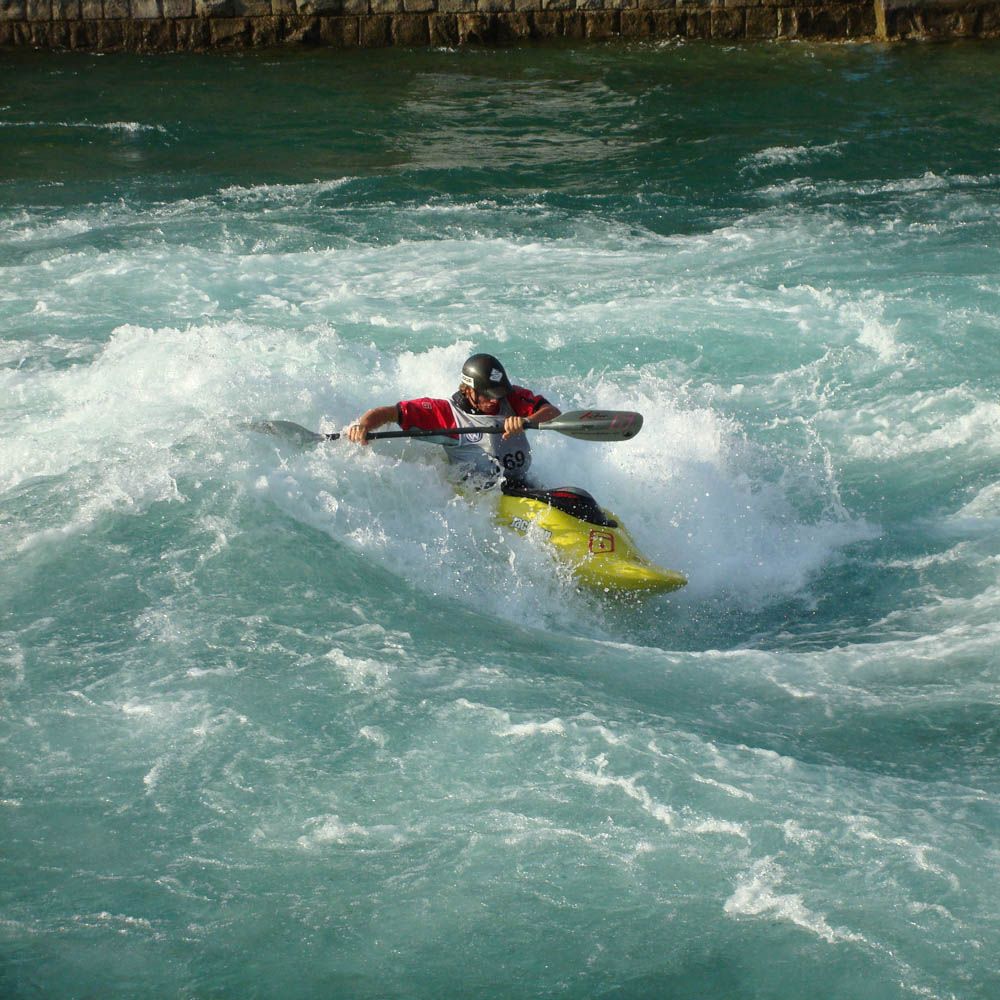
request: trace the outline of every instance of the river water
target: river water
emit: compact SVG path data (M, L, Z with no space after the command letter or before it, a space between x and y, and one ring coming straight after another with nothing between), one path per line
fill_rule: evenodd
M1000 993L1000 624L1000 45L723 47L676 44L501 50L266 53L167 57L0 54L0 992L4 997L691 998L994 998ZM415 441L305 448L245 428L262 416L338 431L370 405L454 391L464 357L481 349L500 355L514 378L562 406L640 410L646 427L633 441L603 445L537 432L533 472L545 484L584 486L623 520L647 556L690 577L679 593L632 603L579 592L544 548L494 525L490 497L455 496L438 447Z

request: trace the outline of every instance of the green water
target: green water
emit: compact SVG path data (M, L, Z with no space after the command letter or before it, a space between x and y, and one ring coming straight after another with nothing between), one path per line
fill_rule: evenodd
M0 860L0 993L5 997L266 997L993 998L999 989L997 916L1000 335L1000 46L687 45L148 57L0 54ZM270 416L337 431L372 404L453 392L463 359L478 349L500 354L513 377L569 409L594 406L643 412L643 434L613 446L536 434L533 473L545 483L582 485L618 515L650 558L688 574L689 587L672 596L625 603L580 592L545 549L494 525L490 497L456 497L437 448L417 442L305 449L247 431L247 420Z

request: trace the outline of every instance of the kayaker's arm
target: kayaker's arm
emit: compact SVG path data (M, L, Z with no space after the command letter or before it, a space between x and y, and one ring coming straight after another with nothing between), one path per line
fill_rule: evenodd
M526 424L529 420L534 423L542 423L552 420L561 415L561 410L549 403L546 403L528 417L512 416L505 419L503 439L523 432Z
M358 444L365 445L369 443L367 437L369 433L390 422L400 423L399 407L394 405L371 408L346 430L346 435L348 439Z

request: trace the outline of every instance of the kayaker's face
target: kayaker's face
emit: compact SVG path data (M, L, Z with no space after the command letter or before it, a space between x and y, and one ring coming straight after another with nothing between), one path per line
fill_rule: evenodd
M480 413L487 415L492 415L498 413L500 408L501 400L482 395L472 390L471 394L473 404Z

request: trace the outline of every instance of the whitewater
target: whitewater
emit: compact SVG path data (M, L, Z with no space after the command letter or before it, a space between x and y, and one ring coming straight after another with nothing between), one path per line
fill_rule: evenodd
M0 734L0 994L5 997L692 998L993 998L1000 994L1000 176L1000 46L722 46L680 44L498 50L265 53L166 57L0 53ZM536 432L532 473L547 486L580 485L621 518L646 556L690 578L672 595L626 601L581 590L541 543L495 524L492 496L455 493L440 448L418 441L303 446L247 427L263 417L339 432L369 406L454 393L463 360L480 349L500 356L512 377L567 410L597 407L642 412L642 434L610 445Z

